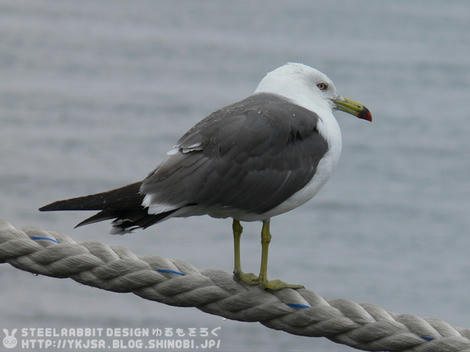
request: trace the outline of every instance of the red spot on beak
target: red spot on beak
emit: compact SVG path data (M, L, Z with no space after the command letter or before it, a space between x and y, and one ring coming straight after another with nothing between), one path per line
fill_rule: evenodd
M372 116L369 110L365 107L364 108L359 114L357 117L361 119L364 119L370 122L372 122Z

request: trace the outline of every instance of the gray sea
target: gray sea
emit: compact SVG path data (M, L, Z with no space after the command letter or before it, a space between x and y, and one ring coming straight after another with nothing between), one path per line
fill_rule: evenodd
M340 93L367 105L375 117L372 125L340 112L336 113L343 132L343 152L337 171L315 199L298 209L273 219L269 277L300 283L324 296L377 304L390 311L443 319L454 325L470 327L470 2L464 0L332 1L93 1L15 1L0 1L0 217L19 227L32 225L69 234L77 241L95 240L129 248L134 252L182 259L197 267L232 271L231 221L200 217L171 220L127 236L111 236L109 222L73 229L75 224L91 213L38 213L37 208L51 201L106 190L142 179L164 158L166 152L187 129L216 109L250 95L265 73L289 61L300 62L316 67L333 79ZM219 327L220 351L353 351L323 338L300 337L268 329L260 324L230 321L189 308L178 308L144 300L132 294L112 293L85 286L68 279L61 280L25 273L5 264L0 266L0 328L106 328L213 329ZM242 241L242 263L246 271L258 271L260 252L260 223L248 223Z

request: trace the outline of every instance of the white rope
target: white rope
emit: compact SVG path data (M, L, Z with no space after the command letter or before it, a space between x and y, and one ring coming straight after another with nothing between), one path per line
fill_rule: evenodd
M284 289L277 291L267 291L255 286L249 286L234 280L231 274L218 270L200 270L183 261L154 256L138 256L127 249L98 242L87 242L77 243L67 235L29 227L20 230L0 219L0 263L8 263L19 269L48 276L64 278L69 277L80 283L115 292L131 292L143 298L175 306L193 306L205 312L240 321L257 321L270 328L282 330L292 334L316 337L324 336L335 342L368 351L391 351L448 352L453 351L470 352L470 329L454 327L439 319L420 318L412 315L391 313L373 304L359 304L348 300L323 298L314 292L304 289Z

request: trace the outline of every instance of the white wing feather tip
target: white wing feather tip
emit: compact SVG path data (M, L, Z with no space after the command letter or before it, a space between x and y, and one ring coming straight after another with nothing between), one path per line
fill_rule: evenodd
M200 151L204 148L201 147L202 144L200 143L196 143L188 146L184 146L179 150L184 154L196 151Z
M169 156L171 156L177 154L179 151L179 145L176 145L172 147L173 148L169 150L166 154Z
M163 203L161 204L150 204L148 211L149 214L158 214L170 211L179 208L179 206L176 206L172 204L167 204Z
M152 202L152 195L148 194L146 194L141 204L144 208L149 208Z

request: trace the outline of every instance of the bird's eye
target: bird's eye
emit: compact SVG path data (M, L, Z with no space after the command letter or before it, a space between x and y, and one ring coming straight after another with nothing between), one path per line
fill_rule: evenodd
M320 90L324 91L328 89L328 84L324 82L321 82L317 84L317 86Z

